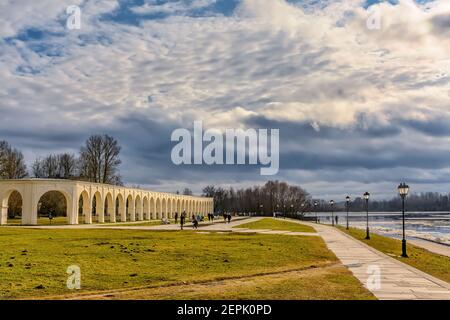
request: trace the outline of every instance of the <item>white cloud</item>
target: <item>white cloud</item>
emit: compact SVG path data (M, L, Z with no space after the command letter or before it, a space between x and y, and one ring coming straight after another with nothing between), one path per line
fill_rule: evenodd
M309 122L319 134L324 126L351 129L361 124L361 114L365 115L365 129L382 125L388 126L393 119L410 119L427 121L440 117L450 117L450 77L447 69L450 40L439 31L435 18L450 15L450 4L446 1L436 1L427 7L414 5L411 0L401 0L397 6L382 2L374 7L381 9L382 29L370 31L366 27L367 11L356 1L333 2L320 9L308 4L307 9L281 0L264 1L244 0L234 16L195 17L175 16L159 20L145 20L138 26L134 26L99 20L99 14L116 10L117 1L98 1L87 2L82 8L87 22L79 33L64 31L64 36L52 37L42 41L61 49L61 56L49 56L36 51L28 41L0 42L0 109L3 113L2 127L7 128L20 124L38 130L64 123L67 130L74 129L80 124L94 127L98 123L114 127L118 118L136 113L162 123L168 121L183 124L202 119L208 127L242 127L252 118L262 116L269 120L296 123ZM0 3L0 36L13 37L26 27L57 29L64 27L56 21L65 9L66 2L46 0ZM171 14L209 6L213 1L175 2L159 6L152 0L132 10L141 14L161 12ZM439 145L448 149L450 142L440 140ZM81 33L87 40L79 40ZM69 1L74 5L82 1ZM31 69L34 73L22 72Z

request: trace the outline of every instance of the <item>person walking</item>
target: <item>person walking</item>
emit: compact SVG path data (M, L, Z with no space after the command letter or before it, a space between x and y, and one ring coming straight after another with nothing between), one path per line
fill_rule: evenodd
M231 221L231 213L228 213L228 218L227 216L228 222L229 224Z
M179 213L175 212L175 217L174 215L175 220L175 224L179 223L178 222L178 214Z
M185 223L186 213L184 212L181 214L180 221L181 230L183 230L183 226Z
M193 229L197 229L198 227L198 221L195 217L194 215L194 218L192 222L193 226Z
M336 225L338 225L338 217L336 214L335 219Z

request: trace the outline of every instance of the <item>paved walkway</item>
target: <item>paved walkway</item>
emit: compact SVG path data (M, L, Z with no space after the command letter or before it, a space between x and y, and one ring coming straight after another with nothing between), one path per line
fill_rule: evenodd
M329 248L339 259L363 284L368 289L379 299L398 299L402 300L415 299L441 299L450 300L450 284L425 273L401 262L380 252L357 240L337 229L332 227L313 223L300 222L314 227L326 243ZM371 275L378 270L380 271L380 284L378 288L374 283L369 280L374 279Z

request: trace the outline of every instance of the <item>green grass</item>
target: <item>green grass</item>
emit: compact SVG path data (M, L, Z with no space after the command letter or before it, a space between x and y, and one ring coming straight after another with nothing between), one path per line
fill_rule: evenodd
M59 217L54 217L51 222L52 225L62 225L67 224L67 218L64 216L57 216ZM22 224L21 217L17 217L13 218L8 218L7 221L7 225L13 226L20 225ZM38 225L50 225L50 219L47 217L38 217Z
M124 288L130 287L155 286L207 281L299 269L318 268L338 263L337 258L328 250L321 238L311 237L288 237L281 235L198 233L191 231L180 232L162 231L85 229L26 229L5 227L0 230L0 299L8 299L32 297L42 298L49 295L75 294L66 287L67 276L66 271L69 265L78 265L81 269L81 289L75 293ZM342 279L353 295L367 297L367 292L352 275ZM327 293L335 298L332 290Z
M399 240L371 233L371 240L365 240L366 231L354 228L347 230L343 227L338 228L357 239L378 250L400 261L447 282L450 282L450 258L445 256L433 253L425 249L407 243L407 250L408 258L401 257L401 241Z
M278 219L270 218L266 218L253 222L247 223L234 227L237 228L262 229L280 230L298 232L315 232L314 228L309 226L293 222L286 221Z
M162 223L160 219L156 220L154 220L137 222L131 223L127 222L121 223L120 221L112 224L119 226L153 226L162 225ZM174 224L174 220L169 219L170 223L173 224ZM111 224L107 225L105 226L111 226ZM108 221L107 223L109 223Z

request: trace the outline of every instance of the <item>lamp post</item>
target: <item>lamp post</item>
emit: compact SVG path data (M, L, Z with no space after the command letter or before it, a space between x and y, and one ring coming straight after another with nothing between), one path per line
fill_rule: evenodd
M261 216L263 215L263 204L260 204L260 208Z
M318 219L317 210L318 202L316 201L314 201L314 208L316 220L316 223L318 223Z
M405 227L405 201L406 197L408 194L409 190L409 186L405 183L403 182L398 186L398 190L399 194L402 199L402 228L403 232L402 245L402 257L408 257L406 250L406 246Z
M334 200L330 200L330 204L332 212L332 226L334 226L334 207L333 209L334 204Z
M349 208L351 199L350 196L347 196L346 199L346 209L347 213L346 226L347 231L349 228Z
M291 214L295 219L296 215L294 213L294 205L292 204L290 205L291 209Z
M369 192L365 192L363 196L366 202L366 235L365 239L368 240L370 240L369 225L369 202L370 194Z

